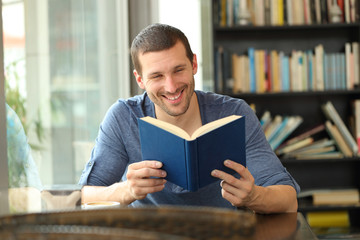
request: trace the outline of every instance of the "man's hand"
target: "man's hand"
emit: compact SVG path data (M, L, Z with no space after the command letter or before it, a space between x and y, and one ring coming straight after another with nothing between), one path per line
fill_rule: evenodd
M128 202L132 202L136 200L143 199L148 195L146 194L157 192L162 190L165 186L166 180L162 178L166 177L166 172L160 168L162 167L162 163L158 161L142 161L136 163L130 164L128 167L127 176L126 174L127 179L126 184L128 192L130 196L129 196Z
M250 172L242 165L227 159L224 163L225 166L230 168L234 170L239 174L240 174L241 178L239 179L233 176L222 171L216 170L212 171L212 176L222 179L221 184L222 190L222 194L223 198L227 200L234 206L239 207L244 206L248 206L257 197L255 188L254 179Z
M259 213L269 213L292 212L296 212L298 207L295 189L289 185L273 185L265 187L255 185L254 178L247 168L242 165L230 160L226 160L224 163L225 166L234 170L241 176L238 178L219 170L213 170L211 175L222 180L221 183L222 190L221 191L223 198L229 201L233 206L240 207L247 207Z

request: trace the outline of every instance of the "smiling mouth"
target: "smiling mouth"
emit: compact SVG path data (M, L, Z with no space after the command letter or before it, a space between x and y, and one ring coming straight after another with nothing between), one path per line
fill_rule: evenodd
M180 91L178 95L173 97L167 97L165 94L164 97L169 100L174 101L178 99L179 99L183 92L183 91L184 90Z

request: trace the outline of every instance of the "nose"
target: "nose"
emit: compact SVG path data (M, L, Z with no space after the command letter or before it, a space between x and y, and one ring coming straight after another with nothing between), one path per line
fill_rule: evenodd
M170 93L175 93L177 90L175 78L171 75L167 76L166 75L165 81L165 85L164 87L165 91L169 92Z

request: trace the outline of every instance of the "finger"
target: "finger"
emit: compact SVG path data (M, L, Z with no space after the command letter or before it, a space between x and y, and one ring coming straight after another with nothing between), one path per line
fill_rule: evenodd
M166 177L167 174L166 171L160 169L146 168L141 168L143 169L133 170L129 169L126 176L127 176L127 179L142 178L149 178L151 177L162 178Z
M161 185L149 187L133 188L132 191L132 195L137 199L141 199L145 198L147 194L158 192L163 190L165 186L164 184L162 185Z
M161 179L149 178L147 179L139 179L129 182L129 183L132 188L140 187L151 187L163 185L167 182L165 179Z
M242 165L231 160L225 160L224 163L225 166L229 168L234 170L236 172L242 177L246 179L250 178L252 176L250 172L249 172L247 168L246 168Z
M162 162L157 161L153 160L144 160L144 161L133 163L128 166L128 169L137 170L137 169L148 168L157 168L157 169L162 167L163 166Z
M236 185L239 180L240 179L238 179L230 174L227 173L220 170L214 169L211 173L212 176L220 179L223 180L223 181L233 185L236 186Z
M224 181L223 185L222 183L222 188L225 192L229 194L233 197L237 199L244 200L248 194L246 190L245 192L244 189L242 187L240 188L234 186ZM235 199L232 201L233 202Z
M227 190L222 189L221 194L222 192L222 197L228 201L234 206L240 206L244 205L243 200L242 198L239 198L235 195L230 192L226 191Z

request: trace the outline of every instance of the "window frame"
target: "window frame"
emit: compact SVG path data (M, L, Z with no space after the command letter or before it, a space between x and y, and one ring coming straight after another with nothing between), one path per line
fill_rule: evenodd
M4 134L0 134L0 215L9 213L8 198L8 169L7 152L6 129L6 120L5 97L5 88L4 71L4 67L3 38L0 38L0 97L0 133L6 133ZM3 33L2 14L2 4L0 4L0 32Z

